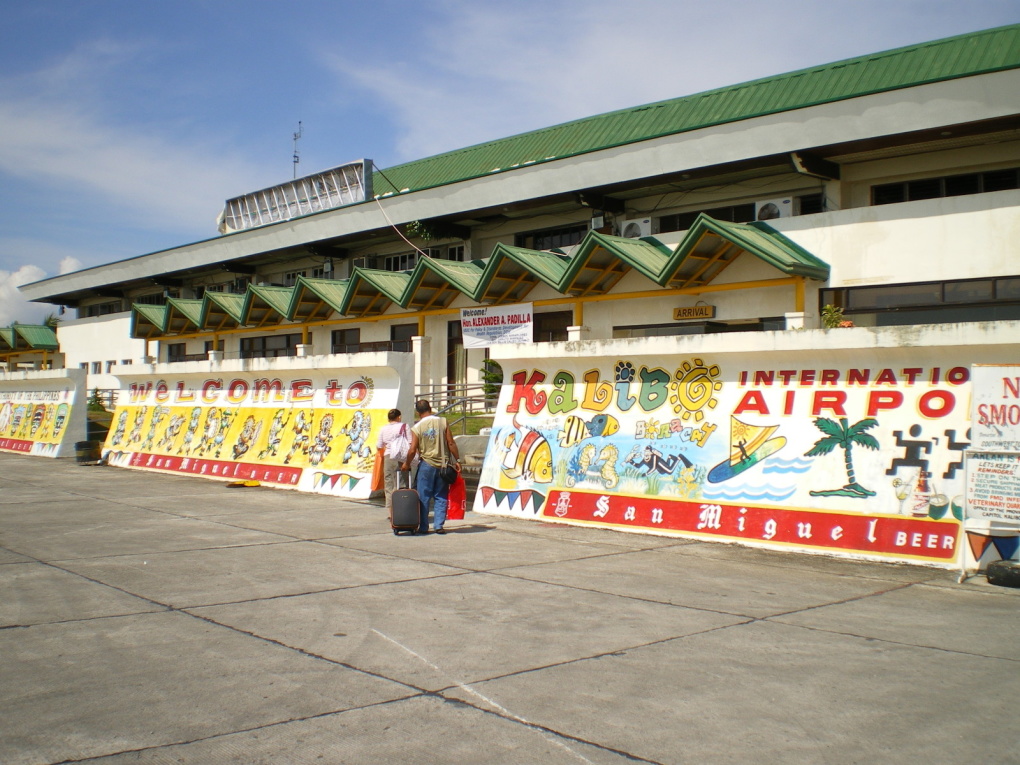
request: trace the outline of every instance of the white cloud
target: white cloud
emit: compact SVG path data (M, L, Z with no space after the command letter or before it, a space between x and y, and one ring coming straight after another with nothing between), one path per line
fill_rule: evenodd
M75 272L83 268L83 262L72 256L65 256L60 261L58 269L58 274L61 275Z
M28 302L19 290L18 286L43 279L47 274L43 269L33 265L25 265L12 272L0 270L0 327L6 327L15 322L26 324L37 324L42 322L48 314L55 312L55 306Z

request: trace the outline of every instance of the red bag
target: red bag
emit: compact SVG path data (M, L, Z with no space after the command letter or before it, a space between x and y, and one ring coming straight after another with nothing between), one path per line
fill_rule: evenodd
M374 492L384 490L384 454L379 450L375 456L371 478L370 491Z
M462 474L459 471L456 480L449 486L447 510L447 520L460 520L464 519L466 500L466 485Z

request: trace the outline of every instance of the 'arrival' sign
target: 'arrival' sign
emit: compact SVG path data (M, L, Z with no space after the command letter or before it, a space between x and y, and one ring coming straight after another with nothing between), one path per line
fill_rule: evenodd
M674 320L710 319L715 317L716 307L712 305L696 305L692 306L682 307L674 309L673 316Z

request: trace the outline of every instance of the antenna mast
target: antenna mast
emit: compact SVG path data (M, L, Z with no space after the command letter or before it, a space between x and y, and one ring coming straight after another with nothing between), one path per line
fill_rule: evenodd
M303 132L302 123L300 120L298 123L298 130L293 135L294 148L293 153L293 178L296 179L297 175L297 166L300 161L298 146L298 141L302 136Z

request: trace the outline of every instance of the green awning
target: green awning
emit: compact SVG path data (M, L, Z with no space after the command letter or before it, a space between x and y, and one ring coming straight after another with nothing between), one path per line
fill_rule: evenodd
M148 339L165 335L168 309L166 305L136 304L132 305L130 334L132 338L141 339Z
M341 315L343 302L347 292L349 280L335 280L299 277L293 290L291 303L287 314L295 321L310 321L328 318L335 313Z

